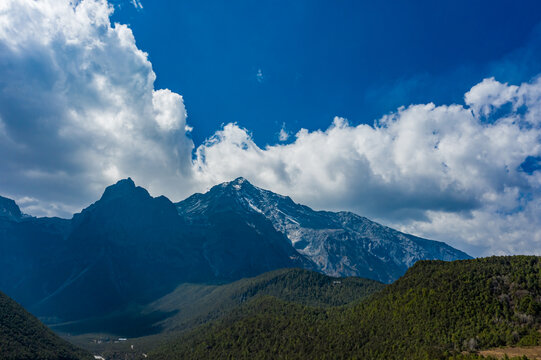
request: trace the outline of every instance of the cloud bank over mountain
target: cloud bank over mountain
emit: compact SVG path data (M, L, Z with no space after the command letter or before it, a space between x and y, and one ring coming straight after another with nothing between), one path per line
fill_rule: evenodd
M25 212L38 215L67 215L87 205L109 184L128 175L155 195L164 194L175 201L220 182L242 176L259 186L292 196L294 200L317 208L353 211L414 234L446 241L475 255L499 253L541 253L541 165L541 78L536 78L527 83L512 86L489 77L473 87L464 97L464 104L437 105L425 104L405 106L369 125L351 126L345 118L336 117L328 129L320 131L301 130L287 142L261 148L255 143L249 130L229 123L196 149L190 138L182 96L166 89L155 89L156 76L146 54L137 48L133 34L127 25L110 23L112 8L105 0L83 0L74 5L67 1L6 0L0 4L0 171L0 192L19 200Z
M146 54L137 48L132 32L126 25L110 23L111 8L106 1L96 0L81 1L74 5L67 1L7 1L0 3L0 152L2 159L0 166L2 190L9 193L24 194L38 200L35 208L29 207L27 211L48 214L66 214L79 209L106 185L129 173L155 191L167 192L178 186L178 182L191 166L190 156L194 144L185 135L186 113L181 96L168 90L154 89L155 74Z

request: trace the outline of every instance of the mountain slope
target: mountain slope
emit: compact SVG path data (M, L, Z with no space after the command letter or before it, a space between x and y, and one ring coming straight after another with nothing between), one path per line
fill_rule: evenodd
M186 235L184 224L172 203L164 197L152 198L144 188L136 187L131 179L125 179L107 188L99 200L69 220L41 218L29 218L18 221L0 220L0 243L3 251L0 255L1 265L9 270L10 276L0 276L1 289L19 301L32 312L46 319L48 323L92 317L113 311L130 303L147 303L170 292L182 281L198 281L213 278L210 269L193 239Z
M165 197L152 198L145 189L136 186L130 178L107 188L100 200L74 216L67 240L69 253L76 266L70 270L71 282L46 303L52 313L64 313L65 318L76 318L82 315L89 316L99 315L124 306L130 303L146 303L171 291L182 281L199 281L211 278L210 268L203 257L196 241L186 233L185 224L177 214L173 204ZM70 313L65 310L73 298L78 300L79 305L89 310L84 313L78 312Z
M18 221L22 219L23 215L20 210L20 209L14 200L10 199L0 196L0 218L7 218L16 221Z
M184 284L180 286L173 292L149 305L146 311L176 312L176 314L160 323L167 331L178 330L183 330L219 317L225 314L241 304L247 302L256 297L267 296L272 296L285 301L289 301L304 305L324 307L344 305L360 300L384 288L383 284L372 280L352 277L348 278L334 278L316 272L300 269L280 269L251 278L244 279L228 284L218 286L190 284Z
M184 201L176 204L179 215L189 223L194 232L199 232L204 240L202 244L206 258L213 264L213 269L216 276L234 278L256 275L279 268L290 267L302 267L310 269L314 267L313 263L297 252L284 234L276 231L269 220L257 212L248 210L245 200L237 191L234 185L227 183L213 187L207 194L196 194Z
M0 359L20 359L37 360L44 359L58 360L93 359L93 357L88 353L71 345L57 336L37 319L14 301L4 294L0 292Z
M0 214L7 214L11 216L0 216L0 266L4 270L0 272L0 290L14 298L29 310L35 311L30 307L49 295L65 281L63 274L73 265L64 250L67 246L67 237L70 227L70 220L55 218L35 218L27 216L22 216L18 207L14 202L7 205L15 205L8 208L0 208Z
M442 359L468 351L504 345L533 345L539 343L541 336L538 330L541 325L541 258L532 256L513 256L450 262L432 261L419 261L400 279L365 301L355 305L327 309L308 307L282 301L272 297L258 298L245 304L221 320L210 325L201 327L156 351L151 358L156 359L251 358L269 359L273 358L312 359L335 358L388 359Z
M187 199L176 204L179 214L193 223L209 224L215 218L221 218L225 212L223 208L225 203L228 211L237 215L226 220L229 227L251 226L257 218L260 223L269 222L272 228L266 227L264 231L267 236L284 237L299 253L312 262L312 268L331 276L359 276L389 283L396 279L418 260L426 259L453 260L471 258L466 254L443 243L424 239L399 232L349 212L339 212L315 211L306 206L294 203L291 198L255 187L242 177L231 182L218 185L205 194L195 194Z
M95 318L91 321L73 322L51 326L53 330L63 333L99 332L105 329L116 335L130 338L150 335L159 333L185 331L222 316L244 303L248 302L253 298L270 295L280 299L306 305L325 307L343 305L358 301L384 288L385 285L373 280L358 278L333 278L316 272L300 269L279 269L251 278L242 279L231 283L218 285L186 283L180 285L172 292L146 306L129 308L123 311L100 318Z

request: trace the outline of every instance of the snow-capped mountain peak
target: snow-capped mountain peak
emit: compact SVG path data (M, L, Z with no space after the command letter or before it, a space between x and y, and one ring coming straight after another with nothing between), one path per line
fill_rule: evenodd
M199 218L209 207L219 211L226 209L242 214L250 214L264 218L271 223L275 231L283 235L299 254L311 260L319 271L334 276L349 276L353 275L371 278L386 282L390 282L402 275L409 266L421 259L431 259L452 260L469 258L468 255L443 243L424 239L400 232L372 221L366 218L350 212L315 211L308 207L294 202L291 198L256 187L243 177L215 186L206 194L196 194L181 202L176 204L179 214L188 218Z

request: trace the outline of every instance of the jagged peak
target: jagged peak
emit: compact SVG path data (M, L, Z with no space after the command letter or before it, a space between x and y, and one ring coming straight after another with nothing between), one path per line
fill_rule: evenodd
M128 178L119 180L114 184L107 187L104 192L100 200L107 200L120 197L126 196L131 194L140 189L144 191L148 194L148 192L143 188L136 186L133 180L129 176Z
M233 192L239 196L243 197L246 196L262 196L269 197L278 198L286 200L293 202L293 201L290 197L274 192L270 190L264 189L254 185L245 178L243 177L238 177L231 181L218 184L212 187L206 194L215 194L224 192L229 193Z
M232 181L224 183L224 184L231 185L252 185L248 180L243 177L238 177Z
M0 196L0 217L5 217L17 220L22 219L23 215L19 207L14 200L4 197Z
M177 211L173 203L167 197L163 196L154 197L144 188L136 185L131 178L127 178L120 180L114 184L107 187L100 199L81 211L73 217L77 224L85 218L85 214L107 214L114 213L119 211L123 214L147 214L155 212L157 208L161 213L160 217L178 217Z
M127 177L129 178L119 180L118 182L111 186L123 186L133 188L135 188L135 184L131 177Z
M248 180L247 180L243 177L237 177L236 179L231 182L237 184L242 184L246 182L246 183L250 184Z
M221 188L232 188L236 190L246 189L253 188L257 188L249 182L246 178L242 177L237 177L237 178L231 181L227 182L225 182L216 186L216 187Z

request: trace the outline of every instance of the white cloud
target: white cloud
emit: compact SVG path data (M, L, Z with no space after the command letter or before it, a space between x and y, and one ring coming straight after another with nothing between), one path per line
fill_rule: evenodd
M289 132L285 129L285 123L283 123L283 124L278 135L279 141L282 142L286 141L288 140L290 136Z
M132 32L126 25L110 24L111 7L103 0L83 0L73 5L68 0L5 0L0 3L0 183L1 194L22 200L23 211L37 215L68 215L95 200L107 185L120 178L129 176L156 195L164 194L175 200L238 176L244 176L257 185L291 196L297 201L322 209L352 210L415 234L447 241L476 255L496 253L541 253L541 171L522 171L521 166L525 158L541 156L541 79L518 85L502 84L491 77L476 85L466 94L464 105L436 106L432 104L410 105L383 117L373 125L350 126L346 119L337 117L326 131L298 131L293 142L259 148L248 131L235 124L227 124L204 144L198 147L192 160L193 143L185 132L190 132L182 97L174 92L154 88L155 75L146 54L137 48ZM283 142L288 134L283 127L279 139ZM255 79L263 81L263 72L259 68Z
M132 5L137 9L139 10L143 9L143 6L141 1L139 0L131 0Z
M539 118L531 113L537 113L541 99L541 79L519 86L512 86L487 79L473 88L466 96L467 105L436 106L431 104L402 107L396 113L385 116L373 125L350 126L345 119L336 118L327 131L298 131L294 143L259 148L246 130L232 124L227 125L205 144L197 149L197 163L200 179L209 184L227 180L239 175L244 176L261 186L293 196L295 200L320 208L348 209L420 235L438 238L472 251L477 255L504 252L541 253L540 230L541 207L539 201L541 178L540 172L526 173L519 168L527 157L541 155ZM486 116L507 103L516 110L486 122ZM527 106L521 111L516 111L520 106Z
M469 92L465 94L465 103L470 106L473 111L477 114L487 116L496 108L498 108L507 103L513 102L517 105L518 86L510 86L507 84L503 84L497 81L493 78L483 79L482 82L474 86Z
M264 79L264 77L263 73L261 69L258 69L257 73L256 74L256 78L257 82L262 83Z
M178 130L183 126L186 128L185 122L186 118L186 112L183 104L183 100L181 96L167 89L165 90L160 90L154 91L152 101L155 113L155 119L159 126L164 131Z
M111 24L109 19L112 9L105 0L83 0L72 4L68 1L48 0L7 0L0 3L0 100L1 136L10 139L0 144L0 173L5 174L0 181L3 191L16 197L30 196L41 200L41 213L57 212L58 206L47 205L58 201L64 204L59 214L64 215L96 199L105 186L121 177L131 176L154 192L181 196L186 195L180 184L185 177L190 177L192 141L185 136L186 114L181 96L170 91L154 89L155 74L146 54L137 48L132 32L126 25Z

